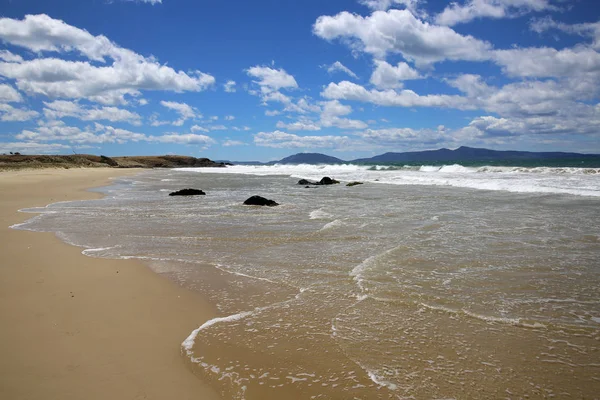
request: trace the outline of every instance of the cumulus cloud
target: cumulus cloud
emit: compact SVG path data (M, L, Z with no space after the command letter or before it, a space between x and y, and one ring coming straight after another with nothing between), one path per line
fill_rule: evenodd
M327 40L341 39L344 43L348 43L353 50L363 51L383 60L387 54L400 54L406 59L425 65L445 60L459 60L480 61L489 58L488 52L491 48L490 44L468 35L461 35L448 27L433 25L418 19L408 10L399 10L393 9L386 12L382 11L377 11L366 17L344 11L334 16L320 16L314 24L313 31L317 36Z
M312 121L308 120L301 120L296 122L286 123L279 121L277 122L276 127L280 129L284 129L294 131L318 131L322 128L318 124Z
M492 18L496 19L517 17L532 11L557 10L556 6L550 4L550 0L468 0L461 4L454 2L450 3L441 13L435 16L435 21L437 24L451 26L462 23L466 23L478 18Z
M199 113L192 107L185 103L181 103L169 101L161 101L160 104L164 107L172 110L176 112L180 115L180 118L172 123L173 125L177 126L181 126L189 119L202 118L202 115Z
M339 83L330 83L323 91L321 95L327 99L360 101L385 106L414 107L433 107L463 109L470 109L474 108L465 97L453 95L420 95L411 90L404 90L400 91L390 90L381 91L376 89L368 90L362 86L348 81L343 81Z
M215 140L205 135L195 134L192 133L188 134L184 134L171 133L160 136L153 136L149 138L150 141L164 143L180 144L189 145L199 145L205 148L209 147L211 145L216 143Z
M245 72L250 76L258 80L253 81L259 85L263 93L275 92L281 89L293 89L299 87L294 77L282 69L276 69L265 66L255 66L250 68Z
M568 24L556 21L550 16L543 17L545 18L531 20L530 29L540 34L550 30L557 30L565 33L582 36L583 37L591 38L593 42L592 43L593 48L600 49L600 22L590 23Z
M338 61L337 61L327 67L327 72L331 74L335 73L336 72L342 72L346 74L355 79L358 79L358 77L355 73Z
M510 76L523 77L534 77L538 78L551 77L563 77L574 76L578 74L592 73L597 74L600 70L600 53L588 47L580 46L572 48L567 48L560 50L548 47L536 48L520 48L505 50L498 50L493 53L494 60L502 67L504 72Z
M49 119L60 119L66 117L71 117L80 119L86 121L105 120L113 122L127 122L134 125L141 125L141 117L139 114L123 109L115 107L85 107L76 102L61 100L50 102L45 102L44 115Z
M0 120L7 122L13 122L17 121L21 122L30 120L39 116L38 112L24 108L16 108L8 104L0 103Z
M228 93L232 93L236 92L236 82L232 80L228 80L224 85L223 83L224 91Z
M0 101L1 103L12 102L22 102L22 97L17 90L16 90L11 86L7 84L0 84Z
M346 136L332 136L328 135L324 136L301 136L277 130L273 132L261 132L254 135L254 143L259 146L275 148L336 148L345 147L351 144L351 139Z
M39 143L26 141L24 142L0 142L0 153L19 152L23 154L48 154L57 153L61 151L71 149L71 147L67 145L54 143L50 144L46 143Z
M235 140L225 140L222 144L222 146L226 147L237 146L242 146L249 145L246 143L241 141Z
M125 96L139 96L141 90L159 90L179 92L204 90L215 83L215 78L199 71L183 72L159 63L154 59L145 57L115 44L103 35L95 36L86 31L45 15L27 15L23 20L0 18L0 39L6 43L24 48L38 54L53 53L54 57L20 61L0 62L0 75L16 80L16 84L19 89L30 95L42 95L52 98L60 98L75 99L84 98L110 105L127 103ZM91 61L76 61L60 59L55 56L76 53Z
M351 106L342 104L337 100L331 100L333 101L323 102L323 110L320 117L320 122L323 127L337 127L343 129L363 129L368 126L365 122L341 117L349 114L352 112Z
M380 89L395 89L404 87L402 81L407 80L421 79L421 75L407 64L403 62L399 62L395 67L384 61L380 60L375 60L375 69L370 79L370 83Z

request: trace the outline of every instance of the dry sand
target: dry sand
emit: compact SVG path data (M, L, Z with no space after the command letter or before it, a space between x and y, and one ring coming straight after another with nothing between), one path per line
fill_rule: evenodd
M0 399L14 400L23 399L218 399L217 395L189 371L180 352L180 343L194 329L215 314L213 308L196 293L181 288L151 271L141 263L133 260L115 260L90 258L81 254L81 249L64 244L52 234L13 230L8 227L34 216L16 210L65 200L97 198L101 194L85 191L89 188L106 185L111 177L134 173L133 170L99 169L39 170L0 172Z

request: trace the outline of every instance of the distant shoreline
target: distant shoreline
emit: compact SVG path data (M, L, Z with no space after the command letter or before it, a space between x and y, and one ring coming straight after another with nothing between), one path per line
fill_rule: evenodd
M0 170L14 170L48 168L62 168L66 169L73 168L166 168L189 167L225 167L227 163L215 162L207 158L198 158L187 156L170 155L158 156L134 156L112 157L100 156L83 154L65 155L32 155L10 154L8 155L0 155Z

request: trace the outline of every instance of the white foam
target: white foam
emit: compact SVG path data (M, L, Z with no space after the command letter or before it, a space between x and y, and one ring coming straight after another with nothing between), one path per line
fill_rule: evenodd
M439 166L404 167L388 166L372 166L348 164L338 165L275 165L263 166L232 166L225 168L191 168L175 169L175 171L188 171L202 173L239 174L264 176L269 175L276 175L318 180L327 175L341 181L352 181L375 182L398 185L431 185L459 187L480 190L503 191L522 193L550 193L600 197L600 168L505 167L501 166L466 167L458 164Z
M344 225L343 221L342 221L338 219L335 220L330 222L324 225L320 230L321 231L329 230L336 227L342 226Z
M318 209L310 212L309 217L311 219L328 219L333 217L333 215L322 210L322 209Z

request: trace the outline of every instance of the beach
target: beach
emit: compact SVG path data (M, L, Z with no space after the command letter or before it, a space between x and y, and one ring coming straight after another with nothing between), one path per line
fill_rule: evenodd
M564 167L367 166L350 165L234 166L223 168L120 170L43 170L1 175L3 242L1 322L9 328L2 331L1 398L196 398L253 399L552 398L597 398L600 382L597 344L600 339L598 305L600 233L598 228L599 170ZM244 199L260 194L281 204L276 207L244 206ZM315 182L326 175L342 182L334 185L299 185L300 178ZM203 196L168 196L180 188L203 189ZM359 180L363 185L345 186Z
M107 168L90 169L48 169L0 172L0 327L0 398L13 400L24 399L217 399L216 394L189 371L180 351L181 341L194 329L214 315L212 307L198 294L184 289L154 273L139 261L87 257L81 254L83 249L67 245L53 234L15 230L8 227L31 218L34 214L18 213L19 208L40 207L60 201L99 198L101 194L86 189L110 184L112 177L136 174L140 170L119 170Z

